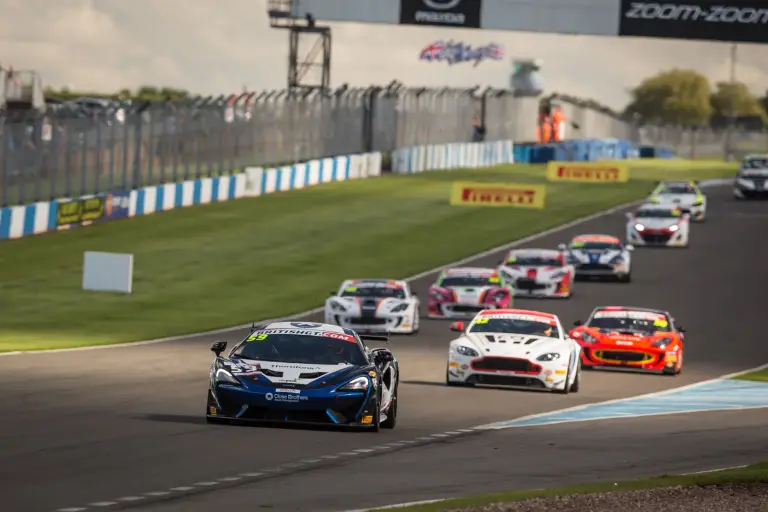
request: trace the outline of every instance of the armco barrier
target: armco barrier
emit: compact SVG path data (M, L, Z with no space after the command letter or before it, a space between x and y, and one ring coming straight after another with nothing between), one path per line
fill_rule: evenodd
M432 170L443 170L459 168L469 168L484 167L515 162L514 155L514 143L510 140L501 141L470 143L456 143L418 146L396 149L392 155L392 172L397 173L415 173Z
M247 168L245 172L226 176L198 179L175 183L145 187L140 189L56 200L0 209L0 240L15 239L47 232L89 225L95 222L150 214L188 206L219 202L271 193L277 191L302 188L328 182L379 176L381 172L381 153L368 153L361 155L351 155L316 160L277 169Z

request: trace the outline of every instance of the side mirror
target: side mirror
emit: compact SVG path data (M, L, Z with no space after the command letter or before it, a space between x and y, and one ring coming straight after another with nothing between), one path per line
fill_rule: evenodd
M456 321L451 324L450 329L451 331L460 332L464 332L465 328L464 323L460 321Z
M330 296L334 296L336 295L336 291L331 291L329 294Z
M558 243L557 249L560 251L566 251L567 249L567 248L566 244L562 243L560 243L559 245Z
M630 244L626 244L628 245L625 245L625 249L630 252L634 251L634 246Z
M374 357L377 362L390 362L394 361L394 357L392 353L390 351L386 350L382 350L382 351L377 352Z
M212 344L210 350L215 353L217 357L225 350L227 346L227 342L223 341L217 341L213 343Z
M686 330L683 326L679 325L677 327L677 331L685 334Z
M580 320L577 320L574 322L574 326L581 326L585 323L584 322Z
M416 292L412 291L411 290L411 295L414 297L418 297L418 294Z

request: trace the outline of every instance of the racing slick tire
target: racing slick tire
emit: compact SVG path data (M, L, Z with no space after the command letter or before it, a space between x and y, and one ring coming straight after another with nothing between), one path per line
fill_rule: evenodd
M571 372L570 371L570 365L571 361L569 358L569 369L566 375L565 384L564 388L561 390L554 390L555 393L562 394L568 394L571 392L578 392L580 387L581 367L581 360L577 364L576 372L576 377L573 384L569 385L568 383L570 379Z
M386 420L380 423L380 427L386 429L394 429L396 425L397 421L398 394L398 388L396 387L392 400L392 404L390 405L390 409L388 414Z
M372 426L367 428L370 432L380 432L381 422L380 415L381 417L380 401L380 397L376 399L376 404L373 416L373 422Z

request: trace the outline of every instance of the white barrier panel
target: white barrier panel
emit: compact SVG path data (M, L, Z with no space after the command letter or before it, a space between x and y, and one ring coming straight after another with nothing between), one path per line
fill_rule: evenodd
M398 149L393 152L392 161L392 172L397 173L415 173L433 170L444 170L460 168L475 168L514 163L514 143L510 140L499 141L470 143L458 143L418 146Z
M244 197L254 197L277 192L301 189L324 183L376 177L381 176L382 153L369 153L329 158L275 168L248 167L245 171L245 180Z
M125 254L88 251L84 253L84 260L82 286L83 290L117 292L131 294L132 290L133 260L133 254Z

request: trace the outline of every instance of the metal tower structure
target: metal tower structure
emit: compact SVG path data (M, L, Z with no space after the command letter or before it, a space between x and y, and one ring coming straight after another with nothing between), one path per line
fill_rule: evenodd
M294 0L268 0L268 14L271 28L289 30L289 55L287 87L290 93L299 94L316 90L327 91L330 87L331 57L331 28L326 26L317 26L316 21L311 14L301 17L296 16L293 8ZM309 38L311 46L308 51L300 52Z

